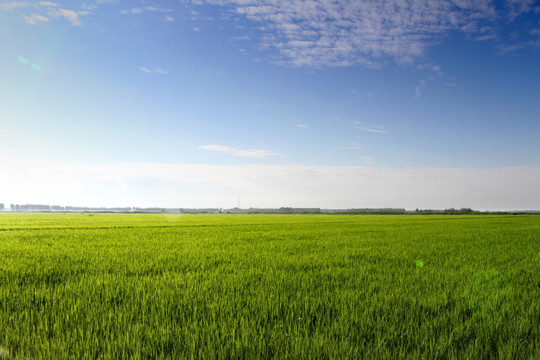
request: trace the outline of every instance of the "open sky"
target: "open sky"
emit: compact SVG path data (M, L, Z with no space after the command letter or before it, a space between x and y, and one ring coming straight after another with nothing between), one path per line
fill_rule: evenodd
M83 1L0 1L0 202L96 206L227 207L253 207L320 207L327 208L378 207L431 208L468 207L483 210L540 209L540 1L528 0L397 0L393 1L363 0L220 0L198 1L87 0Z

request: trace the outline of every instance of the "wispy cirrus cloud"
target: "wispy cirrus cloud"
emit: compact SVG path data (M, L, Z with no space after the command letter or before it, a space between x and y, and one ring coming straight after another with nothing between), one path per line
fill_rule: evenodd
M141 66L137 68L142 72L147 73L155 73L161 75L166 75L169 73L168 70L167 70L157 67L150 69L146 67Z
M383 129L375 128L369 128L365 127L355 126L355 130L356 129L366 132L373 133L387 133L388 131Z
M242 150L225 146L219 145L204 145L199 148L202 149L214 152L218 152L228 154L236 157L253 158L262 158L270 156L282 156L282 154L276 153L271 151L258 149Z
M388 133L388 132L383 126L375 124L373 124L370 126L365 126L363 125L359 122L355 122L356 125L354 127L355 129L370 133Z
M366 152L366 150L364 146L360 144L356 143L354 143L347 146L336 148L332 150L339 151L349 151Z
M158 67L157 66L154 70L154 72L161 75L165 75L169 73L168 70L163 69Z

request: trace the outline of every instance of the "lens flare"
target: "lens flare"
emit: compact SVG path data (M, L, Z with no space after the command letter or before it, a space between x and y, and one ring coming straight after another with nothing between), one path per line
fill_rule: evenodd
M17 59L19 62L26 65L29 64L29 60L26 58L22 56L18 56Z

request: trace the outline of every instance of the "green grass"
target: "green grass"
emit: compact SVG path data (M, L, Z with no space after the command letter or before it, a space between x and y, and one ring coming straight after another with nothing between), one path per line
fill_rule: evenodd
M382 359L540 359L540 216L488 216L207 215L0 214L0 359L250 359L268 358L283 359Z

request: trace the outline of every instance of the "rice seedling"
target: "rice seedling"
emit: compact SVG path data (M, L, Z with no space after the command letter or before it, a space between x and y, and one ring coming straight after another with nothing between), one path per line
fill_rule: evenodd
M443 359L540 358L540 217L523 215L412 216L288 215L173 215L1 214L0 227L0 359L195 359L230 359L439 358Z

